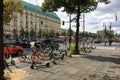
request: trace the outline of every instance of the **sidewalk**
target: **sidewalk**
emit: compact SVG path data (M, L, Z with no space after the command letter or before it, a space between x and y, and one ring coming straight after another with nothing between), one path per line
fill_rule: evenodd
M108 50L94 49L96 50L92 50L92 53L88 53L84 55L80 55L79 57L71 58L69 58L69 57L64 60L58 60L56 65L51 64L50 68L42 67L41 67L37 69L31 70L30 68L30 64L28 63L19 63L18 65L20 68L21 69L27 72L27 76L21 79L22 80L120 80L120 54L119 49L113 50Z

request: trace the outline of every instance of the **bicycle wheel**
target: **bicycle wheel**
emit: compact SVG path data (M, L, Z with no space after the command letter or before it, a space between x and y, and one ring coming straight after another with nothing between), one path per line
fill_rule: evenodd
M26 58L26 55L22 53L18 55L18 58L20 62L25 62Z

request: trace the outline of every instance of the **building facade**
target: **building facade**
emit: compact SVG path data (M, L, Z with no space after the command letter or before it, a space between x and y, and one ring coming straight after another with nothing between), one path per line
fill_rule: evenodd
M10 36L11 36L11 38L15 39L15 38L20 36L20 32L23 27L24 30L27 34L29 37L30 31L33 28L36 32L36 34L37 36L40 29L43 30L47 31L45 32L52 30L54 30L56 32L61 32L61 22L60 18L55 14L57 13L51 12L43 12L40 6L34 5L23 1L22 3L23 7L23 12L22 14L18 13L16 13L12 14L16 17L10 21L12 22L9 23L9 25L5 25L4 28L4 34Z

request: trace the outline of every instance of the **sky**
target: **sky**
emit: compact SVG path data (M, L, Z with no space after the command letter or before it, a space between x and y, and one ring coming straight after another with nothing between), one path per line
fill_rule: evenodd
M97 9L94 11L87 13L84 14L85 16L85 31L95 33L99 30L103 30L104 29L103 24L106 24L106 27L109 28L111 22L112 28L110 29L114 30L114 33L120 33L120 0L109 0L112 2L106 5L103 3L99 3ZM66 22L65 25L61 25L61 28L68 29L69 27L69 23L67 23L69 20L69 15L64 12L60 11L62 10L60 9L56 12L55 12L58 16L59 18L60 16L61 22L64 21ZM43 1L45 0L22 0L28 2L28 3L32 3L32 4L41 6ZM71 25L73 30L76 30L75 25L77 25L73 22ZM83 22L80 22L81 26L80 24L80 30L82 33L83 29L83 27L82 29L83 25L82 26ZM82 15L81 13L81 21L83 17L82 18L83 13ZM116 21L115 15L116 13L117 19ZM72 15L72 19L74 16L75 15Z

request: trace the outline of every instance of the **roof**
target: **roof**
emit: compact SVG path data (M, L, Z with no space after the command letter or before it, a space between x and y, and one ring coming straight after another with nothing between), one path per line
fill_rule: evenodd
M41 7L40 6L31 4L24 1L22 1L22 6L26 9L40 14L53 18L57 20L61 20L60 19L57 15L56 13L52 12L46 12L42 11Z

